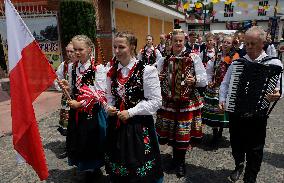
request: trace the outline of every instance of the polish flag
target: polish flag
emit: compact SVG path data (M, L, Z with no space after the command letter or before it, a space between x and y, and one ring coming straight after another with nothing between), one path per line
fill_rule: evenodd
M56 77L57 76L29 30L14 7L10 0L5 0L5 9L7 28L8 54L11 101L12 124L13 142L15 150L25 159L27 163L31 165L38 175L41 181L47 179L48 175L48 170L36 119L32 103L38 96L50 86L52 85Z

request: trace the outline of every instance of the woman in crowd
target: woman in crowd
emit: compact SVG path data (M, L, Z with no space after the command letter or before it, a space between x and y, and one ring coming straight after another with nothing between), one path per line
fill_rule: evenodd
M207 67L207 63L211 60L214 60L215 56L215 46L216 42L215 41L215 36L211 33L209 33L205 35L206 42L206 46L205 49L203 49L199 56L200 56L200 57L205 68Z
M146 65L142 62L137 60L135 51L137 44L137 38L132 34L124 32L118 32L114 39L114 45L115 61L108 73L107 82L107 95L108 107L107 109L109 117L108 121L106 159L107 167L112 183L159 183L163 181L163 174L161 166L161 162L160 153L154 126L154 120L152 115L156 112L161 105L161 92L157 69L154 66Z
M219 110L219 91L221 82L222 82L228 68L232 62L234 60L239 58L239 54L235 50L233 47L233 36L225 36L223 40L221 54L216 54L218 55L215 61L212 59L208 61L207 68L206 72L207 72L208 85L206 90L204 99L205 101L205 105L203 109L202 118L203 123L213 128L213 136L212 143L215 144L218 139L222 137L222 132L224 127L228 127L228 117L224 112Z
M146 38L146 44L140 51L137 56L137 57L141 62L142 60L145 65L151 65L156 64L156 63L162 56L162 55L159 50L155 47L154 47L153 43L153 39L154 39L152 35L147 35Z
M91 182L97 175L101 174L100 169L104 164L104 153L106 118L103 106L106 101L105 97L106 79L105 69L103 65L97 65L92 55L93 43L86 35L78 35L71 39L72 41L75 53L78 60L73 65L71 76L68 81L71 85L71 89L68 88L68 84L67 80L61 81L61 85L70 90L73 99L68 102L70 109L67 131L67 137L66 141L68 160L69 165L76 165L80 171L86 171L86 182Z
M61 63L57 69L56 73L59 81L63 79L68 81L69 77L69 73L72 68L73 63L75 62L77 58L76 59L72 42L70 42L66 47L66 53L67 59ZM65 95L62 95L61 102L60 116L59 125L58 131L59 131L61 135L66 136L67 132L67 127L69 115L69 110L70 108L67 103L67 99ZM55 86L58 91L61 91L61 89L57 83L56 81Z
M201 139L203 135L202 131L201 110L203 106L203 102L196 88L197 87L206 87L206 71L199 56L197 54L186 51L186 47L184 46L185 38L184 32L180 30L174 30L172 36L172 54L164 58L159 60L157 67L160 72L160 76L163 100L162 108L157 113L157 118L156 127L160 144L167 144L173 147L173 165L176 170L177 177L181 177L185 175L185 158L186 152L190 147L190 141L192 137ZM176 75L175 78L170 79L172 75ZM173 80L177 83L172 86ZM186 65L182 63L186 61Z

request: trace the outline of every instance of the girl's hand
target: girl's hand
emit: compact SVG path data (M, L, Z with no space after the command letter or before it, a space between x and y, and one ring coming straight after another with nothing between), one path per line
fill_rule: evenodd
M221 112L225 112L225 103L223 102L219 104L219 108Z
M60 87L67 90L69 93L70 91L70 89L68 81L64 79L57 81Z
M118 113L116 108L112 106L108 106L107 108L107 112L109 116L114 116Z
M208 82L208 86L209 88L213 88L214 84L213 82Z
M123 121L123 123L126 123L126 120L129 119L130 115L129 117L129 114L127 110L124 110L119 112L118 111L117 115L119 119Z
M79 102L75 100L70 100L69 102L68 100L68 105L73 109L77 109L83 106L82 105L80 102Z

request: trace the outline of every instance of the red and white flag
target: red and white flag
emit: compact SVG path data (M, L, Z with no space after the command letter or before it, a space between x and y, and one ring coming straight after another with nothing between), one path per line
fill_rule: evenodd
M27 163L31 165L38 175L41 181L48 178L48 170L36 119L32 103L38 96L50 86L52 85L56 77L56 74L43 53L29 30L14 7L10 0L5 0L5 9L7 28L8 54L10 84L11 102L12 124L13 142L15 150L25 159Z

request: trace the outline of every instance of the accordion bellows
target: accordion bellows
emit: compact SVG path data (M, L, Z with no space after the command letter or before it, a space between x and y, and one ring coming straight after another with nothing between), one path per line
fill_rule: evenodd
M266 65L261 63L251 62L245 59L239 59L234 61L232 67L232 73L229 86L229 91L227 96L226 105L226 111L238 113L242 115L266 115L270 105L270 102L266 99L266 95L273 92L276 87L277 82L281 73L282 73L282 68L279 66L270 64Z

